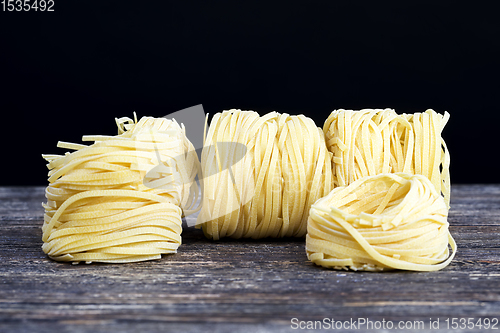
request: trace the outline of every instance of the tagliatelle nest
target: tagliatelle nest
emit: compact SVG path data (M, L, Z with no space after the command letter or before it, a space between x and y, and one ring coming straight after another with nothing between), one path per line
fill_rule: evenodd
M64 155L42 155L49 163L49 185L46 190L47 203L43 204L45 211L42 239L44 243L42 248L53 260L79 262L133 262L160 258L162 253L175 253L181 242L182 222L181 215L191 213L198 191L194 179L200 167L194 149L185 134L185 129L172 119L143 117L139 122L126 118L116 119L120 135L114 136L84 136L83 141L95 141L90 146L63 142L58 143L59 147L75 150Z
M430 109L425 112L410 114L398 114L392 109L365 109L358 111L338 109L332 112L325 122L323 129L328 150L333 153L334 173L338 186L346 186L358 179L383 173L392 173L401 172L424 175L429 179L438 192L442 193L448 206L450 199L450 177L449 173L450 157L446 144L441 135L442 131L449 119L449 113L439 114Z
M359 179L348 186L335 188L331 193L317 201L311 208L308 223L308 233L306 239L306 249L308 257L315 264L330 268L376 271L376 270L395 269L421 271L432 271L442 269L450 263L456 253L456 244L449 232L447 218L447 206L443 198L435 189L431 182L425 176L403 173L373 175ZM449 243L453 251L451 255L448 247Z
M215 240L225 237L241 238L246 237L258 238L271 237L303 237L306 232L307 219L310 206L318 199L327 194L333 187L331 154L326 149L323 132L315 124L313 120L302 115L294 116L272 112L261 117L256 111L229 110L215 115L212 121L205 140L202 156L202 171L204 179L203 205L197 223L201 225L206 236Z

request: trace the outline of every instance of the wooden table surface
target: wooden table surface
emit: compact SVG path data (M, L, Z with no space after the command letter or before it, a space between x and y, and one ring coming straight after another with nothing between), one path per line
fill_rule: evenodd
M500 322L496 326L497 330L491 330L495 318L500 320L500 185L453 185L449 218L450 230L458 245L458 251L454 261L442 271L428 273L397 271L382 273L336 271L315 266L306 260L304 239L226 240L215 242L205 239L201 231L193 228L183 229L183 243L177 254L164 256L161 260L129 264L108 264L74 265L51 261L41 250L41 238L43 187L0 187L0 332L18 331L31 332L141 332L148 331L171 332L272 332L300 331L295 327L323 323L336 325L336 321L353 321L355 328L344 322L353 331L375 331L378 325L398 325L417 326L422 320L426 331L437 332L435 321L439 318L439 328L443 332L455 317L460 332L460 318L474 318L474 330L482 331L476 324L479 318L490 318L490 331L500 331ZM365 318L366 325L356 327L357 320ZM434 321L434 327L430 327L429 320Z

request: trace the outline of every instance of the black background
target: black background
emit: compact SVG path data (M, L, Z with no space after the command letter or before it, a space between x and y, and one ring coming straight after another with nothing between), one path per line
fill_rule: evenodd
M229 108L252 109L262 114L272 111L309 115L320 128L333 109L395 108L398 113L423 112L429 107L440 113L450 112L451 118L443 134L451 153L451 174L453 183L500 183L500 173L497 166L498 122L499 28L496 8L476 2L438 1L359 2L319 1L256 2L220 1L109 1L55 0L54 12L0 12L0 103L2 131L2 174L0 185L46 185L47 171L41 153L63 153L56 146L57 140L77 142L86 134L117 134L114 117L138 115L161 116L197 104L203 104L205 111L212 114Z

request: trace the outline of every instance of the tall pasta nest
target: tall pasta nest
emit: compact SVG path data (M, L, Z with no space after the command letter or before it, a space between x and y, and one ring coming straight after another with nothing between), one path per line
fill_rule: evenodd
M88 145L59 142L58 147L73 150L62 155L42 155L49 163L49 185L46 189L47 202L42 205L45 209L42 239L44 243L42 248L53 260L79 262L130 262L157 259L164 253L175 253L181 242L182 223L181 215L192 213L198 193L195 177L199 169L199 163L193 147L186 136L184 127L172 119L143 117L138 123L134 113L134 120L126 117L116 120L119 134L115 136L84 136L82 141L94 141Z
M335 166L333 170L338 186L346 186L358 179L383 173L394 173L401 172L424 175L430 180L438 192L444 196L446 202L449 206L450 194L450 176L449 172L450 158L446 144L441 135L444 128L449 119L449 113L439 114L430 109L422 113L404 114L398 114L392 109L365 109L357 111L340 109L332 112L326 121L323 128L328 149L332 153Z
M307 217L311 204L329 192L333 187L331 154L326 149L323 132L315 125L313 120L302 115L296 116L271 112L261 117L257 112L236 110L234 109L214 115L205 140L202 155L202 167L204 190L202 201L203 205L197 222L203 229L206 236L215 240L225 237L241 238L246 237L258 238L271 237L303 237L306 232Z

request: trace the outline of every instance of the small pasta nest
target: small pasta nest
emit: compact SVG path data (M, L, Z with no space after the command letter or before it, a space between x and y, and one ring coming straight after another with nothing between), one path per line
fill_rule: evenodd
M171 119L144 117L139 121L124 117L117 120L119 136L84 136L82 141L95 141L90 145L59 142L57 146L75 151L61 155L42 155L49 163L49 185L46 189L47 202L42 205L45 209L42 239L44 243L42 249L51 258L58 261L123 263L159 259L161 254L175 253L181 243L182 215L191 213L199 192L194 180L200 166L192 145L186 137L184 127Z
M312 205L308 222L306 241L306 250L308 258L315 264L329 268L373 271L395 269L421 271L434 271L446 267L454 257L456 250L456 244L449 232L447 219L448 209L443 197L436 191L429 179L424 176L405 173L385 174L360 178L348 186L338 187ZM451 256L448 245L453 249Z

